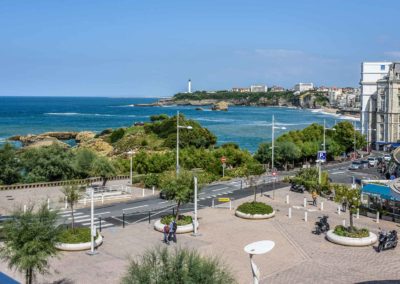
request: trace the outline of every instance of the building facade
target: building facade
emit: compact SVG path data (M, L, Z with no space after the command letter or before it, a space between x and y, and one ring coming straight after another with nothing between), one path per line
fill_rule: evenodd
M377 81L381 79L388 74L389 70L389 66L393 63L389 62L363 62L361 65L361 78L360 82L361 94L360 101L361 99L361 126L362 134L366 135L368 140L371 135L371 127L370 127L372 116L371 110L373 110L371 99L372 96L376 95L377 91Z
M251 92L251 89L249 88L233 87L235 88L232 88L232 92L246 93Z
M294 90L297 92L303 92L307 91L315 89L314 88L314 87L313 83L299 83L294 86Z
M268 91L268 87L265 85L251 85L250 87L250 91L253 93L262 92L266 92Z

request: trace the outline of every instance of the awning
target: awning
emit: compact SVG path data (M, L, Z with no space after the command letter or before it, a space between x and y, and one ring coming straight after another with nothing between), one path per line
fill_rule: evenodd
M397 193L392 190L389 186L373 184L371 183L369 184L364 184L362 188L362 193L378 196L382 199L389 200L400 201L400 194Z

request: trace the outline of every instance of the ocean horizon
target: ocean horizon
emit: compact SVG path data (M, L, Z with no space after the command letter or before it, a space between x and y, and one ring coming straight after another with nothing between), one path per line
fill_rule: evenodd
M274 115L276 123L275 136L277 137L290 130L302 129L315 122L322 124L325 119L327 127L332 127L335 123L345 120L354 121L359 127L359 119L340 115L327 113L319 109L301 109L285 107L261 107L231 106L227 112L217 112L205 107L203 111L198 111L195 106L179 106L175 105L159 107L139 107L135 104L150 103L161 98L157 97L122 97L59 97L37 96L33 97L27 96L0 96L0 145L6 143L6 139L15 135L37 134L50 131L81 131L85 130L98 132L108 128L114 128L130 126L136 122L143 122L150 121L150 116L163 113L174 116L178 110L188 118L198 121L202 126L206 127L218 137L218 144L230 142L236 143L242 148L255 152L261 142L271 141L271 127L272 115Z

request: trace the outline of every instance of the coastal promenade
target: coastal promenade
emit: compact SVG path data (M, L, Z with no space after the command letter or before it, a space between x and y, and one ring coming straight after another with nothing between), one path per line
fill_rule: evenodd
M319 198L318 203L324 201L324 212L312 206L310 195L290 192L287 187L276 191L274 200L265 196L256 198L272 205L277 212L275 218L267 220L249 221L234 217L234 210L218 208L206 208L199 211L200 236L194 237L189 234L178 236L178 245L171 244L170 249L177 247L185 247L198 250L203 255L217 256L229 266L239 283L251 283L251 273L248 256L242 248L249 243L260 240L273 240L276 244L275 248L268 254L254 257L261 272L262 283L361 283L365 281L383 281L400 279L400 250L390 250L378 253L371 247L354 248L341 246L328 242L323 235L317 236L311 233L318 216L328 214L331 227L342 223L343 219L348 220L348 213L336 214L336 203ZM144 222L124 227L112 227L102 232L105 237L104 244L98 249L99 255L89 257L85 252L61 253L59 258L51 260L51 274L38 277L38 283L118 283L127 268L129 258L135 258L149 248L162 246L162 235L153 229L153 223ZM373 232L377 233L379 227L387 230L396 229L398 224L381 220L379 225L372 219L360 215L360 219L355 219L355 225L362 227L367 227ZM0 263L0 269L10 275L21 280L21 275L7 269L5 263ZM305 209L301 207L305 196L309 202L307 206L308 222L303 221ZM252 196L233 201L234 208L245 201L252 201ZM292 207L292 219L287 218L288 207ZM290 197L290 205L285 203L287 193Z

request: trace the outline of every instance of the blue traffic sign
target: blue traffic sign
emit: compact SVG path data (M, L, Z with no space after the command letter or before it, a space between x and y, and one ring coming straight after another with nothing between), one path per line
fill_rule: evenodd
M326 151L318 151L317 160L323 162L327 161L326 160Z

